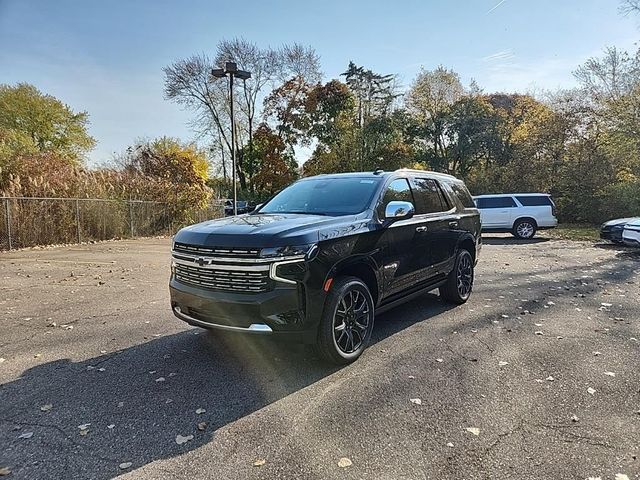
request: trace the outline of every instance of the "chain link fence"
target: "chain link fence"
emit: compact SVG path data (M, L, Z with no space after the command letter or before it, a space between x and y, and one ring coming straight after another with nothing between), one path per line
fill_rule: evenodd
M184 218L177 218L173 204L148 201L65 198L14 197L0 197L0 250L6 250L41 245L61 244L112 239L165 235L171 235L184 225ZM224 216L224 205L213 203L202 209L195 209L189 213L189 222L199 222Z

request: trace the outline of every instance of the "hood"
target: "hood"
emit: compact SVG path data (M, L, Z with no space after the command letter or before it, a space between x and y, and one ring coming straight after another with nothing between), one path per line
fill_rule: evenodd
M629 221L625 223L627 225L635 227L640 227L640 217L630 218Z
M174 241L182 243L204 246L229 247L254 247L258 248L288 246L304 245L318 242L320 238L325 238L328 233L348 229L353 229L355 223L362 223L356 221L356 215L333 217L303 214L248 214L208 221L183 228L175 236Z
M632 217L628 218L614 219L606 222L601 226L606 227L607 227L619 225L623 225L635 220L639 220L640 218L638 217Z

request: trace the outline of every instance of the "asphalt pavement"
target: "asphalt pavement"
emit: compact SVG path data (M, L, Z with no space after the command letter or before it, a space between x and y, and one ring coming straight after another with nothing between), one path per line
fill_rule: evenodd
M460 307L450 307L433 293L377 317L372 344L356 363L342 368L325 365L306 347L232 335L213 335L174 319L168 304L169 239L131 240L0 253L0 473L15 479L137 478L286 479L626 479L640 478L640 253L618 247L544 239L522 242L499 235L485 238L471 301Z

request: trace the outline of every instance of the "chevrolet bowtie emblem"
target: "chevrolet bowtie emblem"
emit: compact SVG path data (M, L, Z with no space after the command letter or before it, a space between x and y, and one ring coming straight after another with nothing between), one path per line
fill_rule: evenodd
M195 263L202 267L203 266L206 264L208 264L208 262L205 258L201 257L197 257L199 258L195 259Z

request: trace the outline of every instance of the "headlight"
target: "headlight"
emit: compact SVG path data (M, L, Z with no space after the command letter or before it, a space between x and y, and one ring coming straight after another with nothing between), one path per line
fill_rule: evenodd
M271 247L262 249L260 256L263 258L273 258L275 259L285 257L303 257L307 260L312 259L317 251L317 244L307 244L305 245L278 247Z

